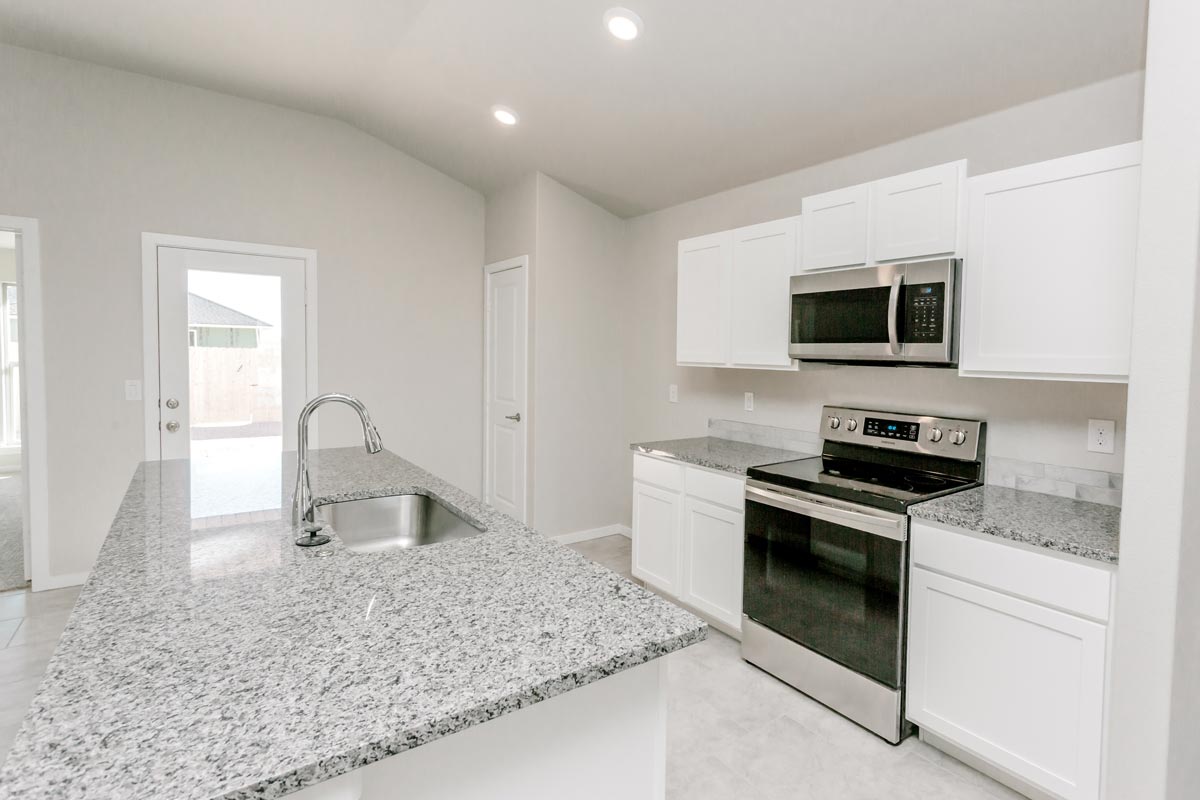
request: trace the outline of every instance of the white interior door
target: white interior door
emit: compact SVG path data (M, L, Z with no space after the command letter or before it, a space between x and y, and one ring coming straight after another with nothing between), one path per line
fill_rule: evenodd
M484 491L485 502L523 522L526 518L526 465L528 440L527 373L528 335L527 310L527 266L524 257L488 266L486 270L486 374L485 389L486 441Z
M157 247L158 352L158 386L147 386L148 412L158 411L158 456L163 459L191 458L193 517L219 516L279 506L280 453L296 448L294 424L307 396L306 264L304 259L163 246Z

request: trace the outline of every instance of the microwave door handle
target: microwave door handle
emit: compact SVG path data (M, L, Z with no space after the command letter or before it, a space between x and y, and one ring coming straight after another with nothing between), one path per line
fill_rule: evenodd
M897 356L901 355L901 346L899 341L898 320L900 291L903 281L903 273L898 273L893 276L889 295L888 308L888 335L891 354Z

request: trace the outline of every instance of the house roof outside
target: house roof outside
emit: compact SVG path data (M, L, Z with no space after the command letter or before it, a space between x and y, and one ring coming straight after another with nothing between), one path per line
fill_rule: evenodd
M190 326L215 327L243 327L268 328L272 326L268 323L206 298L189 292L188 297L188 322Z

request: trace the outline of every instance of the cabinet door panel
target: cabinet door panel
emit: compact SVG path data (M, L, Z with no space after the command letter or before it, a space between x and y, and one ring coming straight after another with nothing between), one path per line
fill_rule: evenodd
M799 218L791 218L733 230L731 334L731 361L738 366L788 367L793 363L788 354L790 307L790 278L797 271Z
M911 569L907 714L912 721L951 742L1047 790L1072 800L1099 796L1106 627L1101 625L919 568Z
M677 582L679 567L679 553L678 549L682 509L682 498L680 494L644 484L635 481L633 489L633 536L632 571L635 576L672 595L678 593Z
M690 496L685 499L685 513L683 531L683 564L681 600L733 628L740 630L742 598L743 533L744 523L742 514Z
M679 363L723 365L729 361L729 305L728 285L732 254L732 232L726 232L680 241L678 252L677 317L677 359Z
M875 261L889 261L954 254L957 250L960 209L960 184L965 175L966 161L960 161L928 168L877 181L872 186L872 235Z
M802 265L804 270L866 264L868 256L868 211L870 195L869 183L849 188L803 198L802 209L804 228Z
M964 306L960 366L963 373L1076 379L1123 380L1128 376L1140 180L1140 142L971 178L967 257L963 272Z

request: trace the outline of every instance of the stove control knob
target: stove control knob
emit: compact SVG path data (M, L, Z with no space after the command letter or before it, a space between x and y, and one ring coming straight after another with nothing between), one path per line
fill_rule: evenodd
M943 431L937 427L933 427L929 432L928 437L930 441L936 443L941 441L943 437Z
M964 430L959 429L952 432L952 436L951 440L953 444L959 446L963 445L966 440L967 435Z
M858 424L857 419L851 418L846 421L846 430L850 432L856 431Z
M841 425L841 421L840 417L834 416L830 416L828 419L829 428L834 430L838 429Z

